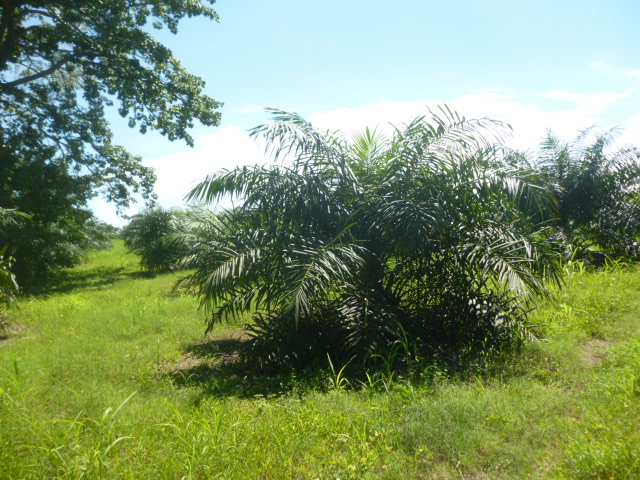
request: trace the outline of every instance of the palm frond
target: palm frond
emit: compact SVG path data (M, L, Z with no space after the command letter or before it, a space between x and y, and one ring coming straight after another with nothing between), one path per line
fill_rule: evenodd
M413 348L428 351L439 341L454 338L447 332L457 328L456 338L476 342L484 331L498 340L513 341L524 321L523 302L546 293L547 282L560 282L561 263L556 242L545 224L555 215L556 197L539 184L540 178L556 178L551 153L544 175L529 167L524 170L514 154L495 145L509 134L510 126L490 118L466 119L445 106L396 130L390 139L371 129L355 135L349 143L337 132L320 132L297 114L271 109L272 122L254 128L251 135L262 140L276 164L232 169L212 174L187 195L189 200L212 204L227 195L239 199L239 206L214 222L192 222L180 238L192 247L185 261L196 269L182 284L195 290L210 316L209 329L217 321L251 315L249 351L262 364L286 365L318 358L357 358L361 368L369 359L397 353L397 345L404 344L401 364ZM565 147L549 137L549 152L565 152ZM568 161L567 172L575 169Z

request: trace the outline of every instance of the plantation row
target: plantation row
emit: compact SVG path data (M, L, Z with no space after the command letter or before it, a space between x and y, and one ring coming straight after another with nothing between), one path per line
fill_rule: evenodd
M536 333L527 322L527 312L552 284L560 286L566 261L579 259L598 266L617 258L636 259L640 251L639 154L636 148L611 149L615 132L583 131L574 143L566 144L551 135L544 139L536 156L506 149L501 143L508 131L506 124L487 119L465 119L443 107L439 113L417 119L388 136L370 129L348 140L339 132L321 132L296 114L272 110L273 122L253 128L252 135L262 140L273 159L273 165L236 168L211 175L188 195L199 206L185 212L151 209L134 217L123 233L128 247L140 255L142 267L154 272L193 269L178 287L196 294L209 317L208 329L224 320L247 320L248 341L243 343L240 359L267 372L334 362L356 372L382 368L405 369L422 360L463 362L465 358L517 348ZM240 206L216 214L204 207L231 196Z

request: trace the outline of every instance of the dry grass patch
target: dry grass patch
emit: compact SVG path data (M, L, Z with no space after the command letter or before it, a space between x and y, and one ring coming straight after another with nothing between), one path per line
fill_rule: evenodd
M590 367L602 361L604 358L608 349L614 345L614 342L602 339L594 339L589 341L582 346L581 355L583 362Z

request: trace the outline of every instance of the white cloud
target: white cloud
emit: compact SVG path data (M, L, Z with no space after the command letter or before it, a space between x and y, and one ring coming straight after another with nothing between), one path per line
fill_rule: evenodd
M239 165L253 164L265 160L258 148L248 136L235 126L226 126L214 134L197 138L193 149L163 157L146 160L144 164L155 168L158 179L155 186L155 191L158 196L158 202L165 207L183 204L183 199L186 194L209 174L216 172L225 168L229 169Z
M558 90L553 90L545 92L539 94L540 97L558 101L564 101L572 103L576 105L576 113L587 117L599 113L614 103L630 96L634 91L632 88L622 93L617 94L605 92L590 94L582 94Z
M551 130L562 138L572 139L577 131L602 122L598 114L614 103L629 96L632 90L620 94L598 93L590 95L559 91L544 92L532 98L524 98L509 90L491 89L461 95L445 103L452 109L469 118L486 116L509 123L513 127L512 137L506 141L508 145L521 149L534 149L547 130ZM309 120L323 128L336 128L348 132L355 132L363 129L367 126L371 128L376 127L388 131L392 130L389 124L401 125L410 121L417 116L428 114L428 108L435 109L444 103L431 100L410 102L381 101L358 108L342 108L319 112L310 116ZM536 97L552 100L545 109Z
M391 125L400 125L409 121L416 116L425 114L427 110L426 101L404 102L394 102L386 100L379 100L378 102L355 108L341 108L317 112L309 115L307 119L317 127L323 129L340 130L348 134L368 127L372 128L376 127L386 131L392 131Z
M153 167L156 171L157 179L155 186L155 191L158 196L158 203L166 208L183 206L185 195L209 174L213 173L226 168L230 169L238 165L243 165L259 163L266 161L261 151L248 136L235 126L227 126L213 134L196 138L194 147L183 151L162 157L148 159L143 162L147 166ZM90 205L98 218L118 226L125 225L127 221L117 216L113 207L102 199L94 199ZM129 216L138 212L144 205L138 204L125 213Z
M551 130L561 138L571 140L579 130L597 124L607 128L614 126L603 124L601 113L606 109L611 110L616 102L628 97L634 92L581 94L557 90L547 91L531 97L524 97L511 90L489 89L458 96L445 103L451 108L468 118L487 116L509 123L513 128L512 138L507 141L508 145L522 150L535 149L547 130ZM248 136L235 126L227 126L210 135L197 138L195 148L162 157L146 160L145 165L155 167L158 178L155 190L159 197L160 204L165 207L182 206L184 195L208 174L238 165L261 163L266 160L261 151ZM401 125L410 121L417 116L428 114L428 108L435 109L445 102L430 100L396 102L388 100L381 100L358 108L341 108L316 112L306 117L316 126L323 129L342 130L348 135L367 127L377 127L388 132L392 131L391 125ZM640 144L640 114L630 118L617 120L624 131L619 140L620 144ZM123 225L126 221L117 218L112 208L103 201L94 200L91 205L98 217L117 225Z
M640 79L640 71L632 71L627 73L627 76L632 78L636 78Z
M625 127L621 135L618 140L618 144L623 145L633 145L640 146L640 114L630 117L627 121Z
M120 216L118 216L113 205L101 198L95 198L90 200L88 204L96 217L101 220L115 226L119 227L124 225L128 222ZM122 212L126 215L132 215L138 212L137 207L134 207Z

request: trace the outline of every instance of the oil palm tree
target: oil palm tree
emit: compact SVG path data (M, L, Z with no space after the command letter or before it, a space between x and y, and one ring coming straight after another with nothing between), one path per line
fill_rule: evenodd
M599 132L593 128L583 131L573 143L563 143L550 132L542 142L536 168L541 174L541 180L556 197L559 207L556 225L565 244L586 254L595 250L611 255L637 258L640 254L640 245L637 240L640 233L640 152L634 147L611 149L615 139L615 130Z
M122 236L128 249L140 256L140 266L147 271L156 273L172 271L180 267L180 261L186 253L185 248L172 242L168 237L173 231L173 224L186 214L178 211L164 209L157 207L148 208L132 217L130 222L123 228Z
M559 281L559 258L547 227L531 221L554 207L546 191L530 181L530 173L513 167L497 144L508 127L490 119L467 120L445 107L398 129L389 138L369 129L348 141L340 132L320 132L298 115L272 109L273 122L253 128L252 135L263 139L274 165L241 167L212 174L189 194L189 199L211 204L228 195L240 198L240 206L225 214L224 227L207 250L200 250L193 260L196 270L184 283L195 288L210 316L209 328L223 319L251 315L249 355L262 366L298 365L332 356L365 367L403 346L402 361L411 352L425 354L442 345L467 345L490 338L499 341L520 338L524 321L523 303L546 293L545 281Z

